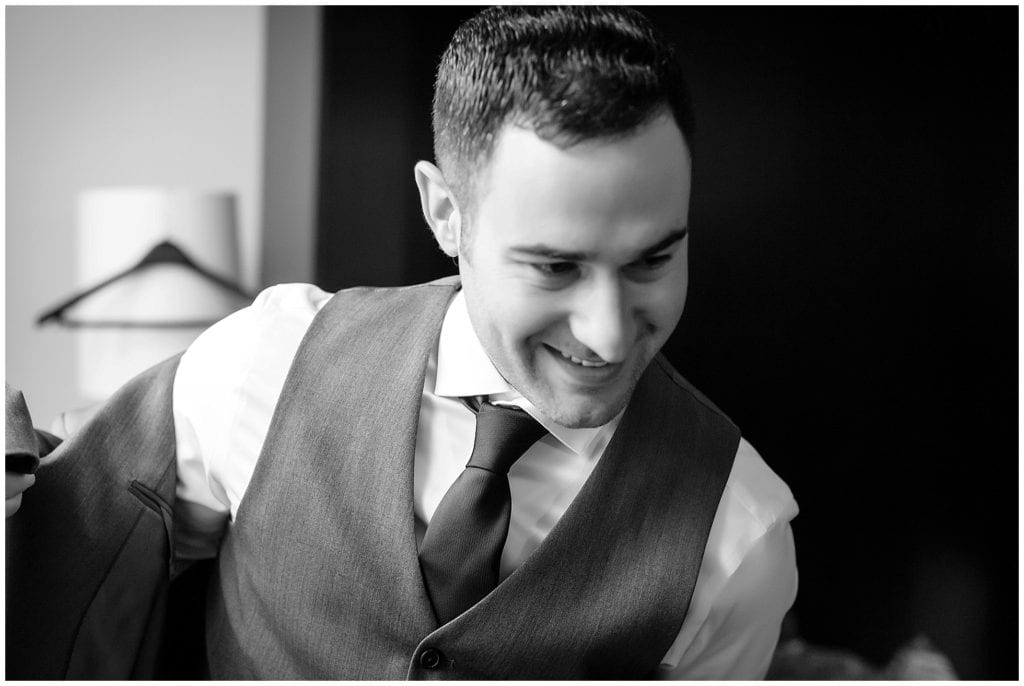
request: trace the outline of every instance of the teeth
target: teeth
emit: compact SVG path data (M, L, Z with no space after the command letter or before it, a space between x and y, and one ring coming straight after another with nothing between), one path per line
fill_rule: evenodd
M574 363L586 367L602 367L607 365L609 363L602 361L598 362L594 362L581 359L561 351L559 351L564 358L568 359Z

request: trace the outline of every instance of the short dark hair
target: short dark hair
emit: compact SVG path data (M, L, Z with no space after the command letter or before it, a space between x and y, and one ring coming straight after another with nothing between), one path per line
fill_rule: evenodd
M519 6L488 8L461 24L441 59L436 77L433 107L434 155L456 197L463 204L471 202L472 176L490 156L499 130L508 122L531 130L544 139L566 147L587 140L628 134L667 110L674 117L691 152L694 124L691 101L674 49L642 13L628 8L604 6L569 7Z

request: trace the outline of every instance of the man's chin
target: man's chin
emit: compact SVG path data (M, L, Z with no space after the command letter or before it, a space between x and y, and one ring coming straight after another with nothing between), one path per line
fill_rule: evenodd
M555 368L554 373L523 375L524 382L521 386L511 382L526 398L548 418L562 426L573 429L601 427L611 421L622 412L628 403L639 378L639 374L630 374L629 370L621 369L619 374L605 385L585 385L566 378L561 369Z
M602 426L616 417L626 405L626 401L611 402L554 398L547 406L540 408L548 417L558 424L573 429L594 428Z

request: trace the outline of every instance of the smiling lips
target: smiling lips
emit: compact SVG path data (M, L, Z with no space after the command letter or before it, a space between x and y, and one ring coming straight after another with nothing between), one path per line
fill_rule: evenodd
M560 351L559 351L563 358L565 358L578 365L585 367L603 367L608 365L608 363L604 361L590 361L578 358L570 354Z
M553 359L567 376L563 376L563 380L578 391L590 394L609 390L616 385L623 368L622 363L611 363L598 358L590 360L581 358L556 348L546 348Z
M545 345L551 352L559 354L562 358L571 362L575 365L586 368L598 368L607 367L611 364L599 359L595 360L591 360L580 358L549 345Z

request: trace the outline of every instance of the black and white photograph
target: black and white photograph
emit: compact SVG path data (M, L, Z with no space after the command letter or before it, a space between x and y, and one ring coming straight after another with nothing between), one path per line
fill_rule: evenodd
M319 680L1017 681L1019 677L1019 9L1015 5L590 5L9 5L5 7L5 484L5 680Z

